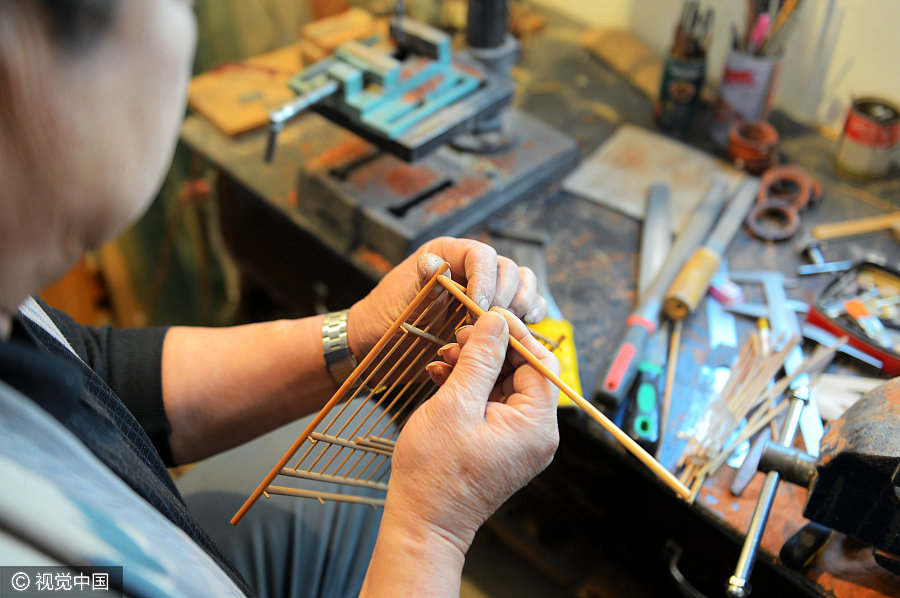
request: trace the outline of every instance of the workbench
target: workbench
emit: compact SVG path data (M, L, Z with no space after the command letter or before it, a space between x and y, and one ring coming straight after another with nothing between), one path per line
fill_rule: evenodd
M553 465L493 518L488 526L565 586L590 596L590 578L612 561L628 560L639 574L670 584L668 568L660 557L668 540L684 550L680 565L689 581L710 596L720 595L733 568L762 477L758 476L739 500L727 492L734 471L724 466L690 508L676 499L586 418L573 411L560 411L561 447ZM378 255L346 244L315 228L303 213L303 190L296 185L303 165L322 157L323 148L352 142L349 135L315 115L308 115L282 133L275 163L263 164L264 131L255 131L236 138L226 137L200 116L191 115L182 127L181 140L218 169L217 188L223 235L242 272L296 314L312 313L312 282L322 281L329 290L326 303L335 310L362 296L391 265ZM550 288L561 309L574 326L582 384L588 397L621 338L624 322L635 303L640 222L553 187L499 215L491 224L506 228L542 231L552 239L547 252ZM524 59L518 71L517 106L576 138L584 156L599 146L624 121L654 130L651 102L577 43L583 27L548 11L548 26L523 44ZM869 549L837 537L830 540L824 553L804 575L788 570L773 559L784 540L801 527L805 491L782 482L763 542L765 550L753 574L754 595L900 596L900 580L875 565ZM817 223L873 215L900 208L900 176L863 184L838 177L831 164L834 142L776 112L770 119L782 135L781 151L787 161L804 167L820 179L825 191L823 201L800 215L804 231ZM680 453L679 424L690 409L691 386L709 350L704 309L687 319L662 463L670 468ZM726 259L731 270L776 269L791 277L801 259L791 243L762 243L741 230L730 246ZM891 265L900 261L900 249L888 233L831 243L826 259L843 257L852 243L883 256ZM826 276L804 277L788 295L808 302L830 278ZM688 140L702 149L713 151L705 133L706 114L700 115ZM475 229L468 236L490 240L485 230ZM749 330L750 322L740 322L740 330Z

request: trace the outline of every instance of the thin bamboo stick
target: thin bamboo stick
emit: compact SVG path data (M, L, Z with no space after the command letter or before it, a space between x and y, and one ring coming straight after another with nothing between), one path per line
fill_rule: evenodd
M320 503L324 500L328 500L369 505L375 507L384 506L385 499L344 494L320 492L288 487L276 486L268 486L267 491L272 494L318 499Z
M442 339L410 324L403 322L400 327L406 332L414 335L438 345L440 348L448 343Z
M602 413L561 379L539 360L514 337L509 337L509 344L516 351L533 367L546 377L630 452L643 463L664 483L668 486L678 495L687 500L691 495L690 490L629 436L620 429ZM452 280L443 275L438 275L437 279L439 283L465 305L472 312L479 317L485 313L477 304L466 295L465 290Z
M670 409L679 352L683 320L675 320L670 338L663 402L660 410L659 427L657 451L656 456L658 457L663 446L667 424L668 416Z
M422 288L411 303L401 313L385 334L344 382L337 391L309 424L303 433L294 442L260 483L232 518L231 524L236 525L267 488L285 465L293 456L306 439L315 429L352 386L365 369L370 365L400 327L400 323L406 321L416 307L434 288L438 281L438 277L433 277Z
M351 478L342 477L303 471L295 471L290 468L283 468L280 473L286 476L304 479L333 483L352 485L383 490L387 490L387 485L379 483Z

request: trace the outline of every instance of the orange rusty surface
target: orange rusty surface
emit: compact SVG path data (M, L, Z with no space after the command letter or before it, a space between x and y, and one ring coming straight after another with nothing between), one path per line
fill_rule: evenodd
M851 407L845 415L831 423L822 439L820 462L825 463L849 447L848 442L855 442L858 448L885 446L890 446L896 439L889 436L895 432L897 425L877 426L871 424L880 420L890 422L900 422L900 378L896 378L877 387L865 394L863 398ZM888 437L877 438L878 433ZM852 419L847 418L851 413Z
M298 195L298 191L296 188L292 188L287 195L285 202L287 206L293 207L297 207L299 200Z
M427 94L435 89L442 84L445 78L445 75L441 74L430 79L426 82L415 89L404 94L404 100L411 102L418 102L424 99Z
M393 265L382 255L364 246L359 246L354 252L357 259L367 264L380 273L385 274L393 268Z
M309 170L320 170L342 165L366 155L373 150L373 146L362 139L348 134L346 139L336 144L317 156L306 162L305 167Z
M876 598L890 596L900 596L900 577L885 570L874 561L871 546L860 547L860 543L835 532L820 554L806 572L807 576L831 595L842 598ZM740 497L735 497L728 491L736 471L725 466L703 487L696 502L742 534L746 533L765 475L759 471ZM808 491L793 484L782 482L779 486L762 540L762 548L770 554L777 557L782 545L808 521L802 515Z
M403 81L413 76L428 66L431 62L430 60L423 58L419 58L407 61L404 65L404 67L401 71L400 80Z
M384 179L386 185L393 192L401 196L409 196L422 191L434 183L437 178L437 174L432 170L425 166L414 166L401 162L386 172Z
M487 189L489 184L487 180L481 178L471 177L462 180L442 193L438 194L425 204L425 210L431 214L442 215L463 207L469 204L474 198L478 197Z

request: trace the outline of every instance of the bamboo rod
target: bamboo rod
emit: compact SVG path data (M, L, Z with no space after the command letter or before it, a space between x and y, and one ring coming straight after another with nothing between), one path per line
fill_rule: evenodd
M674 388L674 383L679 353L683 319L677 319L674 324L671 335L669 339L669 346L667 367L663 401L660 411L659 422L658 442L656 454L659 455L664 443L664 437L667 425L668 415L670 410L672 393Z
M425 284L413 300L402 312L388 330L365 357L360 364L349 376L296 440L259 484L231 519L231 524L236 525L267 488L285 465L293 456L306 439L324 419L330 410L340 401L342 396L350 389L357 379L376 357L400 327L400 323L406 321L421 300L429 294L438 282L439 277L435 276Z
M349 436L355 436L359 430L371 416L386 397L407 374L410 370L427 352L428 345L419 346L417 336L414 340L394 364L374 386L378 387L383 383L384 379L390 376L417 347L419 352L414 355L405 368L388 388L381 395L377 402L372 405L367 413ZM357 415L368 401L362 401L343 425L338 429L337 435L342 434L349 424L355 420ZM321 471L325 473L338 456L342 453L343 449L339 448L336 452L327 462ZM416 324L429 312L436 302L431 302L415 320ZM316 458L308 469L312 470L322 458L327 451L323 451ZM341 463L333 473L337 474L353 453L352 451ZM325 432L329 429L347 405L345 405L326 427ZM381 367L381 363L391 354L393 348L372 371L372 374ZM435 320L431 320L426 326L427 330L433 325ZM406 383L401 393L405 392L412 380ZM446 328L446 324L437 331L443 333ZM399 343L393 346L398 347ZM302 459L298 464L297 470ZM371 377L371 373L367 380Z
M355 436L360 430L378 406L396 385L399 380L403 377L413 364L417 362L423 355L427 356L424 347L408 367L383 395L375 405L357 426L349 436ZM370 435L380 421L406 392L415 380L411 378L396 395L377 418L372 423L363 435L366 436ZM462 304L453 313L450 318L444 321L439 330L441 334L445 334L448 326L455 326L453 318L460 315L463 310ZM409 397L404 405L409 403L411 399L417 395L422 389L427 387L430 381L427 379L422 381L416 389L410 393ZM338 473L352 456L352 451L340 464L336 469L334 473ZM361 453L348 472L348 476L356 467L365 455ZM368 467L373 462L374 458L371 458L359 475L362 475ZM430 328L435 322L431 322L425 328ZM334 459L332 459L325 468L326 470Z
M664 483L668 486L678 495L687 500L691 497L690 489L683 484L653 457L588 401L562 380L537 358L516 339L510 335L509 342L510 346L515 350L533 367L546 377L630 452L652 471ZM485 313L477 304L466 295L465 290L452 280L443 275L438 275L437 279L439 283L465 305L472 312L479 317Z
M366 504L375 507L384 506L386 499L368 497L346 494L331 493L312 491L302 489L278 486L269 486L266 490L271 494L318 499L320 503L324 500L362 504Z
M403 322L400 327L406 332L414 335L425 340L427 340L441 347L449 343L434 335L412 325L405 322Z
M358 446L354 442L334 436L317 433L311 433L309 436L317 441L322 441L337 446L378 453L390 456L391 452L380 448L371 448Z
M296 471L290 468L283 468L280 473L285 476L339 484L344 484L383 490L387 491L387 485L379 483L352 478L348 478L340 476L335 476L305 471Z

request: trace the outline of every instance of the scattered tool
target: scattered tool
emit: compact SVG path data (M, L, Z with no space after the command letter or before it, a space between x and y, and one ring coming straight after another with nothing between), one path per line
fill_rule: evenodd
M803 337L822 345L830 346L835 344L839 337L825 329L810 322L805 322L800 325ZM768 307L760 304L746 303L725 306L727 310L733 313L753 318L767 318L769 314ZM882 361L848 344L844 344L838 348L838 352L879 370L884 366ZM805 303L792 300L788 300L788 307L799 314L808 314L809 306Z
M879 264L863 261L830 282L812 304L808 317L809 322L835 335L846 335L854 348L882 362L882 373L891 376L900 375L900 334L892 327L885 326L885 322L890 323L897 319L900 299L900 272Z
M415 409L434 394L439 388L423 371L427 364L439 358L437 343L418 334L407 335L402 333L404 323L438 338L447 338L471 316L480 317L486 312L467 295L463 286L447 277L448 264L444 265L423 287L268 473L233 517L231 523L236 525L260 497L275 494L383 506L396 438ZM567 395L570 399L681 498L688 499L691 493L660 463L542 362L515 337L508 340L510 348ZM365 496L347 493L321 492L322 485L313 491L271 484L280 476L314 480L337 487L356 486L378 491Z
M698 0L686 0L682 8L681 18L677 24L671 49L664 65L659 91L659 100L655 105L656 121L661 130L681 135L689 131L693 116L698 105L706 71L706 55L710 42L710 33L714 12L710 7L701 15Z
M837 420L830 423L822 442L822 449L818 460L791 447L767 445L760 463L760 470L769 471L768 475L783 475L785 480L809 489L803 515L814 523L842 533L872 545L875 562L896 574L900 573L900 518L897 507L897 472L900 465L900 420L895 416L900 410L900 380L895 379L872 390L852 406ZM822 540L824 533L816 533L816 543Z
M660 430L659 434L660 440L657 448L657 452L662 446L663 440L667 425L668 416L671 409L671 401L674 388L675 378L677 367L683 322L680 319L674 322L672 333L669 340L669 351L663 400L659 413Z
M819 240L811 236L806 236L798 245L800 252L808 258L812 263L798 266L797 271L798 275L810 275L844 271L852 267L853 262L845 260L830 262L826 262L821 250L821 244Z
M626 331L621 345L614 355L612 363L595 391L594 399L615 413L632 384L648 338L657 328L664 294L684 262L700 243L718 215L727 197L727 184L717 178L712 184L703 200L693 213L687 225L675 242L663 266L634 311L626 321Z
M811 232L812 237L821 240L826 240L870 233L887 229L891 229L896 236L900 231L900 211L883 215L847 221L818 225L814 227Z
M468 0L468 15L485 15L468 19L467 48L453 52L449 34L407 17L393 19L388 30L392 44L372 39L347 41L336 46L332 54L292 77L288 84L298 97L271 114L267 158L274 157L276 135L291 119L309 110L350 132L303 166L298 186L303 189L297 208L326 236L331 237L340 251L352 252L363 245L395 265L424 242L439 235L459 235L504 208L562 177L577 163L579 152L576 141L510 105L516 88L510 73L519 56L519 45L507 32L507 3ZM317 123L306 118L296 126L307 128Z
M712 279L718 269L727 248L744 219L757 194L759 183L755 178L748 178L741 183L734 196L725 207L715 226L704 244L696 250L684 264L668 290L663 305L666 315L675 320L681 320L694 311L700 300L706 293Z
M579 373L573 326L563 315L550 291L547 265L545 255L546 247L549 242L546 235L531 232L517 231L492 227L490 233L492 237L499 240L498 249L522 266L531 268L536 277L538 294L544 298L547 304L547 316L541 321L528 327L532 333L550 349L560 362L560 378L580 394L582 390ZM561 391L557 400L560 406L572 406L575 404Z
M726 593L731 598L744 598L750 594L749 578L755 561L757 552L777 489L780 477L778 471L769 471L766 476L750 521L744 543L733 575L729 578ZM796 314L786 307L786 298L781 275L774 272L753 272L733 273L732 277L736 282L740 280L762 282L770 311L773 334L777 337L785 335L795 338L799 336L800 328ZM787 447L791 446L801 420L801 415L809 400L810 377L806 370L789 381L790 399L781 403L787 405L787 412L778 439L778 444ZM803 355L799 346L794 345L784 362L784 369L788 375L803 370ZM820 353L822 360L831 360L827 353ZM824 365L816 363L814 367L824 369Z
M701 15L699 0L687 0L683 5L681 14L676 29L672 50L672 55L681 59L705 57L710 41L709 37L714 16L714 10L709 8Z
M626 406L622 429L651 454L656 454L660 443L660 396L664 389L662 371L665 365L668 340L668 327L663 325L651 335L645 357L638 366L638 373ZM644 296L662 266L671 247L671 235L669 231L670 197L666 185L656 183L651 186L647 201L646 216L642 225L640 261L638 276L638 302Z
M668 186L662 183L654 183L650 186L644 220L641 229L641 233L638 280L638 298L643 297L665 262L668 253L671 248L671 236L669 223L671 218L671 198Z
M668 324L664 323L648 341L644 359L639 364L632 394L627 403L623 430L627 433L647 451L658 456L658 449L661 443L661 435L664 430L663 418L667 410L662 407L665 401L661 400L660 395L671 396L669 380L669 375L663 375L667 357L667 342L669 338Z

